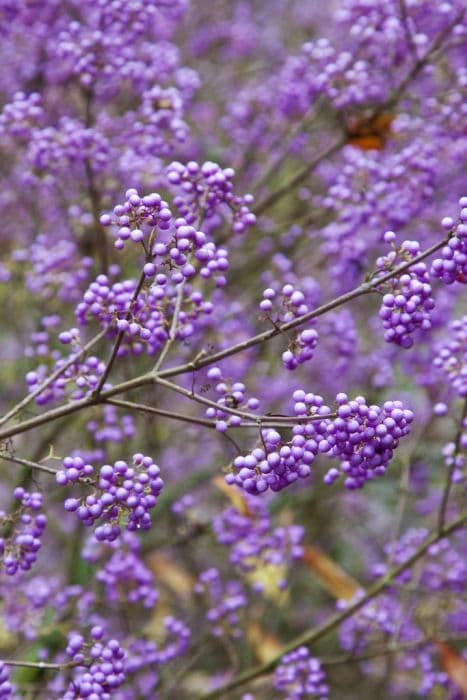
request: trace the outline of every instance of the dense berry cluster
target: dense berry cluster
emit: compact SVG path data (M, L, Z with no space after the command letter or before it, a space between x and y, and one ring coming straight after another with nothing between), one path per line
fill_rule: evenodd
M177 294L177 287L170 283L166 275L162 273L156 275L154 283L145 287L136 295L137 281L127 280L111 285L107 276L101 275L89 286L76 310L78 320L81 325L88 325L91 320L97 320L104 329L109 329L109 336L114 337L119 331L125 334L118 353L120 357L130 354L139 355L145 352L150 356L157 353L169 337L169 325L176 306ZM182 341L194 335L197 326L196 321L212 313L213 305L211 301L206 300L203 293L190 284L185 284L182 291L182 307L178 315L176 337ZM180 271L176 284L186 279ZM217 258L208 250L208 257ZM189 267L191 271L196 269L190 263ZM154 266L150 263L152 275ZM218 261L214 260L214 264L218 266Z
M392 342L404 348L411 348L414 342L412 335L417 329L426 330L431 329L431 312L435 304L431 296L432 290L429 277L425 263L420 261L411 266L401 275L390 282L386 288L379 314L385 330L384 337L387 342ZM384 258L377 259L377 267L381 270L385 270L397 263L397 257L408 260L415 258L420 251L420 244L416 241L404 241L399 249L395 250ZM396 235L388 231L385 235L385 242L392 242Z
M114 541L121 535L123 523L126 530L133 531L137 529L148 530L151 526L151 511L155 506L164 484L160 476L160 470L150 457L138 453L133 456L133 467L120 459L112 465L108 464L102 466L98 472L94 493L82 498L68 498L65 502L65 509L69 512L75 512L84 525L92 527L98 520L102 523L95 528L94 535L98 541ZM68 457L64 460L63 469L57 472L56 481L62 486L84 480L93 482L94 466L85 463L81 457Z
M169 182L179 193L174 199L174 204L182 215L191 224L201 219L210 220L225 208L231 212L232 218L232 232L241 233L256 223L256 218L250 208L254 198L248 194L242 197L234 194L232 180L236 172L231 168L222 169L217 163L208 161L201 165L194 161L190 161L185 165L179 162L174 162L169 165L167 171L167 178Z
M236 457L226 478L227 483L239 486L250 493L259 494L269 489L279 491L299 479L311 476L311 465L319 453L340 460L339 468L334 467L329 470L324 478L325 483L332 484L342 473L346 475L345 486L350 489L362 488L366 482L384 474L401 437L409 433L414 414L399 401L386 401L382 407L367 404L365 398L358 396L350 401L344 392L336 395L337 417L327 417L332 411L325 403L322 397L298 389L293 395L295 416L302 420L292 428L292 439L284 440L280 433L273 429L261 431L261 447L256 447L249 455ZM307 422L307 418L318 419Z
M404 407L401 401L386 401L382 407L367 404L364 397L358 396L350 401L345 394L341 393L336 396L337 410L337 418L331 421L318 443L318 451L340 460L339 469L331 468L325 476L325 483L333 483L340 475L339 470L345 475L345 486L350 489L361 488L367 480L384 475L401 438L408 434L414 417L412 411Z
M225 477L228 484L235 484L251 494L259 494L268 490L279 491L300 479L308 478L312 472L310 466L313 462L317 453L317 445L314 439L309 439L306 433L306 426L294 426L292 439L283 442L281 435L276 430L272 429L261 431L261 438L262 446L254 449L248 455L236 457L233 462L232 469Z
M320 700L328 700L329 694L329 690L326 680L326 676L318 659L311 657L308 649L302 646L291 652L283 656L279 665L276 669L274 675L274 685L275 689L284 693L283 697L287 700L304 700L308 698L317 698Z
M71 660L79 666L86 665L87 669L83 671L79 669L74 672L74 676L64 696L64 700L77 700L81 698L92 698L96 700L109 700L113 692L125 682L125 653L117 639L104 640L104 631L100 626L95 626L90 630L91 644L86 643L82 635L78 634L70 634L66 651Z
M167 231L170 227L173 216L168 204L156 193L140 196L137 190L133 188L126 191L125 195L126 199L124 203L114 206L113 215L105 214L101 215L100 222L104 227L113 226L115 230L115 247L120 250L124 248L127 241L139 244L150 249L153 243L156 231Z
M467 283L467 197L460 197L459 204L461 208L457 225L451 217L445 217L441 222L444 229L453 232L448 241L441 251L441 258L436 258L433 262L431 268L431 273L434 277L438 277L447 285L453 284L454 282Z
M4 532L0 539L0 555L3 570L8 576L12 576L21 571L28 571L37 560L38 552L42 544L41 540L47 524L47 516L42 512L43 504L43 495L38 492L27 493L23 487L17 487L14 491L14 499L19 502L20 506L13 514L9 515L0 510L0 523Z

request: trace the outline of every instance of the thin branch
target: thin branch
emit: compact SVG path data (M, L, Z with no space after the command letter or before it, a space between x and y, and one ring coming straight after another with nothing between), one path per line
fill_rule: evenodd
M418 55L417 48L414 42L414 40L409 24L409 18L407 9L406 0L399 0L399 9L401 17L401 21L406 38L407 45L410 51L415 58L418 59Z
M107 331L102 331L87 343L79 352L75 353L59 368L54 372L38 387L15 406L6 414L0 418L0 426L4 424L18 413L36 398L40 394L46 389L71 366L103 338L106 332Z
M454 448L452 456L452 462L449 467L446 479L438 514L438 529L442 530L445 521L447 508L452 484L452 477L456 467L456 457L460 452L462 436L465 429L464 423L465 423L467 416L467 397L464 401L462 414L454 442Z
M269 147L269 151L274 154L278 148L285 145L284 149L278 156L274 157L267 163L264 171L260 178L251 185L251 190L256 191L263 187L273 173L277 172L287 157L294 141L303 129L309 125L313 118L319 117L319 113L323 106L324 99L322 94L309 108L297 124L290 130L289 134L279 134L278 138Z
M114 405L118 407L139 411L144 413L153 414L161 417L202 426L212 429L216 429L216 422L212 420L195 417L164 409L158 408L144 404L123 400L113 399L109 398L102 402ZM265 417L265 421L261 420L261 427L266 428L291 428L293 423L287 421L288 417L284 417L284 422L269 420ZM228 426L230 429L247 428L253 428L258 429L258 423L255 419L255 422L243 422L239 425ZM304 419L299 417L295 418L291 417L289 420L301 423ZM311 416L306 419L309 420L315 418L315 416ZM335 416L335 413L325 417Z
M388 560L389 564L393 564L393 558L396 553L395 543L398 539L408 499L410 480L410 471L414 457L423 442L423 437L427 432L432 422L431 418L422 428L418 433L415 440L412 444L413 445L405 455L401 471L401 475L396 494L397 500L391 531Z
M154 382L163 386L201 404L214 408L233 415L238 416L250 421L257 427L267 427L267 423L282 424L289 428L298 423L314 421L320 421L326 418L332 418L337 416L331 413L324 415L290 416L281 416L280 420L276 421L271 416L263 415L259 415L224 405L209 399L184 388L174 383L155 376Z
M305 180L318 166L322 162L341 149L347 140L347 137L342 137L329 146L313 160L296 173L280 187L268 195L261 201L257 205L254 209L254 213L258 216L264 213L267 209L275 204L287 194Z
M360 662L391 655L391 656L432 643L432 639L428 637L412 642L402 643L396 646L389 646L379 649L371 650L358 656L353 654L347 654L339 656L326 658L320 658L321 667L329 667L339 665L344 665L350 663L360 663ZM450 643L463 641L467 638L465 636L455 637L435 638L439 642Z
M72 668L76 667L80 665L82 666L86 664L79 664L77 662L73 661L62 663L54 663L39 661L35 662L23 660L2 659L1 661L4 665L14 667L21 667L37 669L44 670L60 670Z
M364 596L341 611L333 615L321 625L300 635L284 646L280 653L267 662L244 672L223 686L200 697L199 700L214 700L221 697L231 690L245 685L257 678L272 672L280 662L283 656L301 646L308 646L319 640L338 627L341 623L367 604L371 600L376 597L396 578L402 573L413 566L427 551L432 545L451 534L465 525L467 521L467 512L439 531L431 534L417 549L411 556L399 565L393 568L368 588Z
M100 262L101 273L107 274L109 259L106 235L106 231L100 222L101 202L101 197L95 179L90 158L86 157L84 160L84 166L86 179L87 193L91 204L91 208L96 239L94 247L97 252ZM87 88L83 88L85 115L85 122L86 128L92 128L94 120L92 110L92 105L94 94L92 87Z
M57 470L51 467L33 461L2 453L0 454L0 458L23 466L45 472L49 474L56 475Z
M199 418L180 413L158 408L143 404L123 400L113 399L107 399L106 403L114 405L123 408L130 409L171 419L179 421L198 425L213 429L215 429L215 422L207 419Z

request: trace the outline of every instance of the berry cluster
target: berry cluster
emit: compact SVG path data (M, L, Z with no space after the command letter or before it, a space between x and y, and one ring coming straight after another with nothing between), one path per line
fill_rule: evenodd
M0 661L0 700L14 700L13 695L15 689L13 685L10 681L10 673L8 668L3 661Z
M281 300L281 305L278 309L277 316L271 320L275 323L285 323L305 314L310 310L305 293L290 282L282 286L280 293L273 287L269 287L263 291L263 298L259 305L262 312L270 319L274 306L273 302L277 303ZM318 332L313 328L309 328L300 332L290 341L288 349L282 353L282 362L286 369L293 370L313 357L314 351L318 343Z
M164 626L167 632L173 639L169 641L170 637L166 640L165 647L157 649L156 662L160 664L165 664L175 659L184 655L188 649L190 643L191 635L190 630L184 622L171 616L167 616L164 620Z
M188 127L183 118L184 112L184 99L180 91L174 87L164 88L159 85L155 85L143 93L141 98L140 119L135 123L134 132L136 138L140 134L143 138L142 149L145 154L149 153L158 156L171 154L174 144L180 144L186 141L189 131ZM136 148L138 149L137 139L135 138Z
M328 424L324 433L318 443L319 452L340 459L340 467L330 469L324 479L327 484L332 483L340 476L340 471L346 475L345 486L350 489L362 488L367 480L371 480L375 477L384 475L401 438L409 433L413 417L412 411L406 409L401 401L386 401L382 408L376 405L367 405L364 397L358 396L353 400L349 400L346 394L341 393L336 396L337 410L337 417Z
M346 475L345 486L350 489L362 488L365 482L385 473L400 438L408 434L414 413L404 407L401 401L386 401L382 408L375 405L368 406L364 398L359 396L350 402L346 394L340 393L336 396L337 418L326 417L332 412L321 396L305 393L302 389L293 393L295 415L304 420L292 428L292 439L286 442L276 430L266 430L261 432L262 447L257 447L249 454L235 458L229 472L225 477L228 484L235 484L253 494L258 494L268 490L279 491L301 478L310 477L312 464L319 453L341 460L339 468L332 467L324 478L325 483L331 484L339 478L341 472ZM307 422L307 416L319 419Z
M208 380L217 382L214 387L214 392L218 397L217 402L219 408L210 407L206 409L206 416L211 419L215 419L216 423L216 429L220 432L224 432L230 427L239 426L242 422L242 417L235 414L235 411L244 408L254 411L259 407L259 401L254 397L246 398L246 386L241 382L235 382L231 383L225 378L221 369L217 367L213 367L208 370L207 375Z
M167 167L167 181L178 190L179 194L174 199L174 204L182 215L189 223L193 224L200 219L212 220L215 215L222 211L223 205L231 211L233 219L232 224L232 232L240 234L256 223L256 216L249 210L254 198L248 194L241 197L234 194L232 180L236 172L231 168L222 169L217 163L208 161L201 165L194 161L190 161L185 165L175 161Z
M213 519L213 528L218 542L229 547L229 556L231 563L244 573L254 573L269 566L287 570L292 564L303 556L303 548L301 544L305 531L303 527L295 525L273 527L267 505L263 500L251 498L246 493L243 497L244 506L243 510L233 506L227 508ZM286 578L281 578L277 585L281 589L287 585ZM263 584L259 580L254 586L255 590L262 590Z
M28 145L27 156L31 183L36 184L45 173L54 172L57 177L66 170L72 169L79 170L78 164L82 165L86 161L92 161L92 169L94 173L101 173L108 165L110 156L108 140L104 134L97 129L88 127L78 119L65 116L59 119L57 126L47 126L33 131Z
M153 242L154 230L166 231L170 228L173 216L168 204L156 192L141 197L133 187L125 192L126 202L116 205L113 210L113 216L106 214L101 215L100 222L104 227L115 226L115 247L120 250L124 248L126 242L128 241L145 246L150 249Z
M313 357L314 351L318 343L318 334L316 330L312 328L301 331L293 341L289 345L288 350L284 351L282 355L282 360L286 369L293 370Z
M449 326L450 334L450 338L442 345L433 362L434 366L444 372L449 383L453 391L460 397L467 397L467 315L459 319L453 321Z
M204 595L208 607L206 618L212 628L212 634L217 637L230 636L237 638L242 636L239 613L247 604L247 599L241 583L236 579L228 581L224 584L221 579L219 572L216 568L210 568L200 574L198 581L194 587L194 592L198 595Z
M49 386L38 394L35 399L37 405L43 405L60 400L65 396L73 401L81 399L89 395L97 388L100 378L105 370L105 363L95 356L90 356L84 359L78 359L67 367ZM64 366L73 356L73 352L79 349L79 332L73 333L78 329L72 329L59 335L63 342L74 343L69 357L57 360L53 368L52 373ZM34 392L47 379L49 372L45 366L41 365L35 371L31 371L26 374L26 383L30 392Z
M284 693L285 700L305 700L309 698L317 698L320 700L328 700L329 692L325 674L318 659L310 656L309 650L305 647L300 647L295 650L283 656L279 665L276 669L274 675L274 685L275 689Z
M154 578L152 573L147 567L141 557L139 540L131 533L125 533L124 543L127 547L117 546L104 566L97 571L96 578L105 588L106 599L113 604L121 604L124 600L129 604L141 603L144 608L150 609L154 607L159 597L158 591L154 586Z
M293 436L291 440L284 443L281 436L276 430L270 429L261 432L262 447L257 447L245 456L239 456L234 459L232 469L225 477L227 483L237 485L252 494L259 494L268 490L279 491L298 480L309 477L311 473L310 465L314 462L317 452L316 440L307 438L305 427L300 425L293 428Z
M82 635L74 633L69 634L66 653L77 666L85 665L89 667L84 672L80 669L74 672L74 676L62 700L77 700L81 698L92 698L96 700L109 700L112 693L124 683L126 677L125 672L125 653L117 639L111 639L103 642L104 632L101 627L96 626L91 629L90 633L92 644L86 644Z
M39 234L27 248L17 248L12 255L12 261L22 268L26 269L25 281L27 289L37 297L47 300L57 298L65 302L72 301L77 302L82 295L83 285L88 282L90 271L93 265L93 260L89 257L79 257L77 245L73 241L61 239L57 240L46 234Z
M432 288L425 263L419 262L413 265L403 274L399 277L390 281L387 285L379 315L383 322L384 338L387 342L392 342L404 348L410 348L414 342L412 335L417 329L427 330L431 329L431 312L434 307L434 301L431 297ZM416 241L404 241L400 247L385 257L377 259L377 267L381 270L386 270L395 264L398 257L408 261L420 252L420 244ZM385 232L385 242L393 242L395 238L394 232Z
M230 471L225 477L227 484L235 484L252 494L259 494L268 490L279 491L301 478L308 478L311 473L311 466L318 452L317 431L326 431L326 416L331 412L329 407L324 404L324 399L320 396L298 390L293 395L295 416L304 418L304 422L293 426L291 440L284 440L276 430L262 431L260 436L262 447L257 447L249 454L235 458ZM315 424L306 422L307 416L323 416L323 420Z
M151 527L151 517L150 512L155 506L163 485L159 468L151 458L138 453L133 456L133 467L128 466L126 462L119 460L112 465L108 464L102 466L99 470L94 493L81 499L69 498L65 500L65 509L69 512L75 512L80 520L87 526L93 526L97 520L102 522L93 533L98 541L114 541L121 535L123 521L128 532L138 529L147 530ZM81 457L66 457L63 463L63 470L57 472L56 479L58 484L63 486L81 481L90 482L95 471L92 465L86 464Z
M98 443L109 441L115 444L134 437L136 431L134 417L128 413L119 418L115 406L107 404L103 406L99 417L89 421L86 425L87 430L93 435L94 440Z
M26 94L22 92L18 92L13 95L13 100L9 103L5 105L0 113L0 136L7 134L12 137L21 141L27 141L31 134L32 130L40 124L43 118L44 114L41 95L37 93Z
M450 285L457 281L466 284L467 282L467 196L462 196L459 201L461 209L457 225L451 217L445 217L441 223L444 229L453 232L448 241L441 251L441 257L434 260L431 267L431 274L435 277L440 278L445 284Z
M6 532L0 539L0 555L2 559L3 569L8 576L14 576L17 572L30 570L37 559L38 552L42 544L41 540L47 524L47 516L41 512L43 504L43 495L37 492L29 493L21 487L17 487L14 491L14 498L21 503L19 509L9 516L4 512L0 511L0 523Z
M122 357L129 355L140 355L145 352L151 356L157 354L168 338L168 329L171 317L174 312L177 296L177 288L170 284L166 275L158 274L153 285L145 286L135 298L137 283L133 280L127 280L110 285L107 275L99 275L83 296L83 301L78 304L76 311L79 323L86 326L92 318L97 320L104 329L108 329L109 337L115 337L118 332L124 332L125 335L117 356ZM184 340L192 336L196 330L196 321L204 316L211 314L213 310L213 303L205 299L203 293L187 283L183 288L183 298L182 307L178 316L177 339ZM177 284L185 278L181 272Z
M261 310L269 316L274 308L273 300L276 305L281 303L277 310L277 316L272 320L284 323L292 320L307 313L310 309L305 293L299 289L292 283L288 283L282 286L280 292L272 287L269 287L263 291L263 298L259 305Z

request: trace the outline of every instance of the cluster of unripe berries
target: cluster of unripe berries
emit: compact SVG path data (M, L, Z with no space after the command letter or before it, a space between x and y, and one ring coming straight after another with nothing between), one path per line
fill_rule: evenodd
M94 493L82 498L68 498L65 502L65 509L69 512L75 512L84 525L92 527L96 522L100 522L93 533L98 541L114 541L121 535L123 518L126 530L133 531L137 529L148 530L151 526L151 511L155 506L164 484L160 476L160 468L153 462L152 458L138 453L133 456L133 467L122 460L116 461L113 465L107 464L100 468L96 479L94 482L94 467L78 456L65 458L62 470L57 472L56 480L59 485L64 486L81 481L94 484Z

